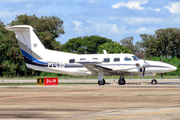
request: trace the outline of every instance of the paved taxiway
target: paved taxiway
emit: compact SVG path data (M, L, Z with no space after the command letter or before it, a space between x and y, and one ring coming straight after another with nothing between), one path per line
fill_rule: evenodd
M71 120L114 120L118 119L128 120L132 119L145 120L143 119L150 120L154 119L173 120L180 119L180 80L159 80L157 85L153 85L149 84L148 80L142 83L138 83L139 81L134 80L123 86L120 86L116 84L108 84L104 86L94 85L69 85L47 86L29 86L31 85L23 86L0 86L0 119L31 119L36 120L40 119Z

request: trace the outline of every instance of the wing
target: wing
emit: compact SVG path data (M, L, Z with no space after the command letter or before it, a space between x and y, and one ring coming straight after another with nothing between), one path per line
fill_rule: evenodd
M130 72L128 73L133 72L137 72L138 70L137 71L137 66L134 64L130 66L123 66L123 64L121 68L121 65L112 64L104 63L102 65L102 61L95 60L93 61L81 60L83 61L79 61L75 63L79 63L81 64L88 69L91 73L92 74L98 74L99 70L99 68L102 68L105 73L106 71L106 74L112 74L114 72L118 73L121 72L128 72L126 73ZM133 70L135 69L135 71L131 71Z
M95 60L91 61L81 60L83 61L79 61L75 63L80 63L81 64L85 67L93 74L97 74L99 72L98 67L97 65L102 63L102 61L99 61Z

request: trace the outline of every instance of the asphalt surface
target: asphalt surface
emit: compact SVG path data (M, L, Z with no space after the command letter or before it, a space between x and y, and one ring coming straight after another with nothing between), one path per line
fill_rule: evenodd
M158 85L151 85L150 82L152 80L127 80L127 85L118 85L116 81L110 80L106 80L108 84L101 86L94 84L89 85L89 84L80 85L76 84L65 85L49 86L27 85L0 85L0 119L3 120L28 119L39 120L43 119L48 120L100 120L128 120L132 119L143 120L150 120L154 119L159 120L176 120L180 119L180 79L173 80L158 80ZM37 80L4 80L0 82L1 83L33 83ZM84 83L96 83L98 80L59 80L59 82L77 83L87 81Z

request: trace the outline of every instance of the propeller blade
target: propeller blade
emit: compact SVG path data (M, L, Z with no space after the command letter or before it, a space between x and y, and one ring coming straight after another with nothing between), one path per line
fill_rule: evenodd
M144 79L145 71L145 67L143 70L143 77Z

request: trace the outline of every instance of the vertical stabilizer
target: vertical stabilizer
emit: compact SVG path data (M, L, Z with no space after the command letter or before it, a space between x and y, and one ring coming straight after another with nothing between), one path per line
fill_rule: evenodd
M34 62L39 63L39 60L43 58L41 56L45 50L45 47L44 46L33 30L33 28L31 26L27 25L17 25L19 26L6 27L4 28L10 31L14 31L15 33L16 38L17 38L20 48L24 57L26 63L30 63Z

